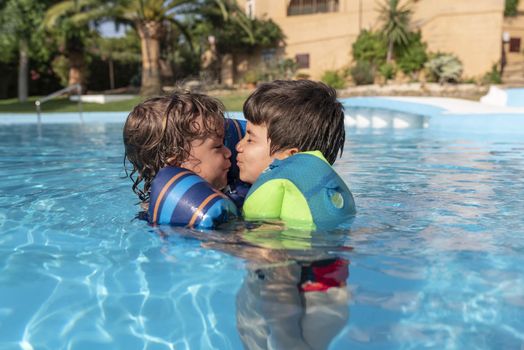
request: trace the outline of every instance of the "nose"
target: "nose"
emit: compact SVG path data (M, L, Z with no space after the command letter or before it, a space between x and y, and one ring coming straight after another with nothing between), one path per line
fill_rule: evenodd
M235 148L239 153L243 152L243 143L245 138L243 138L236 144Z

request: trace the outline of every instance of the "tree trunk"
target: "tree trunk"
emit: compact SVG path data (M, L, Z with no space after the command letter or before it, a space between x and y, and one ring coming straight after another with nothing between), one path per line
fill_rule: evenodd
M113 60L110 56L109 61L109 72L110 86L110 90L114 90L115 88L114 68Z
M390 63L392 59L393 49L393 40L390 39L388 43L387 59L386 62L389 63Z
M221 57L220 68L221 66L221 83L226 85L227 86L232 86L234 83L234 55L232 54L226 54Z
M76 84L82 84L83 86L84 80L84 71L85 67L84 54L83 52L70 52L68 55L70 67L69 68L69 80L68 82L69 86Z
M137 23L137 28L141 43L142 65L142 80L140 94L143 96L147 96L158 95L162 93L162 88L160 74L160 39L162 32L162 23L155 21L149 21Z
M18 82L18 98L21 103L27 101L28 95L28 48L27 41L22 37L19 42L19 59Z
M161 59L159 60L160 72L160 76L161 82L169 84L172 84L175 79L174 74L174 72L170 63L168 59Z

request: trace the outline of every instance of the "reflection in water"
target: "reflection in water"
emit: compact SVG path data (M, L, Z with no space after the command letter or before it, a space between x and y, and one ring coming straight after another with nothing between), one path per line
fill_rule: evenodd
M287 229L278 223L259 223L255 224L235 224L236 228L226 233L212 233L166 228L159 229L160 234L168 240L171 233L201 240L203 247L221 251L246 260L246 275L236 296L236 315L238 332L245 349L327 349L331 342L347 324L349 319L349 310L348 305L350 296L347 284L349 273L349 261L346 253L352 249L344 245L344 238L349 234L349 228L324 232L316 232Z
M349 314L348 305L349 294L345 284L348 273L348 261L342 258L333 258L309 262L290 260L281 263L267 264L248 263L247 274L237 296L237 326L244 346L248 349L326 349L331 341L347 323Z

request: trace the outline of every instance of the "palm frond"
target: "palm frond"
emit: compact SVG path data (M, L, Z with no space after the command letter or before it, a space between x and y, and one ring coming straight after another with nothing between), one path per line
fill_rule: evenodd
M56 4L50 7L47 11L43 21L44 27L49 28L55 26L60 18L66 14L71 12L75 9L77 5L75 0L67 0Z
M192 37L184 24L174 18L168 18L168 21L173 24L179 29L182 34L186 39L189 45L192 52L194 52L194 49Z
M228 20L229 16L225 3L221 0L214 0L218 8L222 14L223 19L226 21Z

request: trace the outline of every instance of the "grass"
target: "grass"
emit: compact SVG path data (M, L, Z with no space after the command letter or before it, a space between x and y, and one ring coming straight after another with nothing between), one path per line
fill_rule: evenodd
M82 103L83 112L103 112L124 111L129 112L136 105L141 102L144 98L136 95L133 99L102 104L92 103ZM6 99L0 100L0 113L10 114L19 113L36 113L35 102L40 96L31 96L27 102L20 103L17 99ZM78 112L78 103L70 101L67 97L60 97L44 103L41 107L43 113L50 112ZM241 111L244 102L248 95L248 92L236 92L227 94L215 94L211 93L211 95L221 100L225 104L227 111Z
M221 95L217 94L218 95L210 94L213 96L221 100L224 104L226 108L226 110L231 111L242 111L243 107L242 109L244 103L248 96L249 96L250 92L235 92L237 93L233 93L225 95Z
M136 97L130 100L113 102L105 104L87 103L82 103L82 107L83 111L93 112L104 111L128 111L135 105L141 101L142 97ZM34 102L40 97L33 96L26 102L20 102L16 99L10 99L0 100L0 113L35 113L36 111ZM50 112L78 112L78 103L70 101L67 97L58 97L58 98L45 102L41 107L43 113Z

